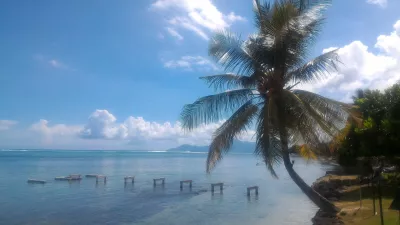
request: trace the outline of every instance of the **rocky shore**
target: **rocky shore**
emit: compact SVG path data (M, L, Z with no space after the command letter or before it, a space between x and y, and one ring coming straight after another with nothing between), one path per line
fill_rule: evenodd
M340 200L341 195L341 190L345 187L349 186L356 185L358 181L354 176L344 176L332 175L328 174L318 179L313 183L312 188L326 198L334 202ZM320 209L316 214L312 220L313 225L340 225L344 224L337 215L337 214L325 212Z

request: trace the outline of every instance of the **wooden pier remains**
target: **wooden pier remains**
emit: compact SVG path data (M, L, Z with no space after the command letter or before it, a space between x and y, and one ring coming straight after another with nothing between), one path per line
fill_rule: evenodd
M131 183L134 184L135 176L126 176L128 177L124 177L124 181L125 185L130 179L131 181Z
M68 176L66 176L56 177L55 180L64 181L79 181L83 178L80 177L82 176L78 174L72 174Z
M180 181L180 190L184 189L183 188L183 184L185 183L189 183L189 188L192 189L192 180L182 180L184 181Z
M251 190L255 190L255 193L257 197L259 192L258 193L258 188L259 190L258 186L253 186L251 187L247 187L247 196L251 196L250 195Z
M74 178L81 178L81 175L79 174L70 174L69 177Z
M214 190L215 188L213 187L218 186L220 187L220 193L223 193L223 185L225 184L221 183L214 183L212 184L211 185L211 193L214 194Z
M97 175L96 178L96 185L99 181L99 179L102 179L105 184L107 181L107 177L103 175Z
M90 178L95 178L99 175L97 174L88 174L86 175L85 176L85 177Z
M156 178L158 179L153 179L153 186L156 186L157 181L162 181L162 184L164 187L165 183L165 178Z
M47 182L44 180L30 179L28 179L27 183L36 184L44 184Z

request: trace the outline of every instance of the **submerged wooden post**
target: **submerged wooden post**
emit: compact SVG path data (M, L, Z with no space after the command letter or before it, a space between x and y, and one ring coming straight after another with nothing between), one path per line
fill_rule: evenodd
M211 184L211 191L213 195L214 193L214 188L215 186L219 186L220 188L220 192L223 193L223 185L225 184L221 183L213 183L215 184Z
M125 185L130 178L133 185L134 183L135 176L126 176L128 177L124 177L124 184L125 182Z
M189 188L192 189L192 180L182 180L184 181L180 181L180 188L182 191L183 187L183 183L189 183Z
M156 178L158 179L153 179L153 186L156 186L156 182L158 181L162 181L162 186L166 185L165 184L165 178Z
M255 193L257 197L258 195L258 186L251 186L253 187L248 187L247 190L247 196L251 196L250 195L251 190L255 190Z

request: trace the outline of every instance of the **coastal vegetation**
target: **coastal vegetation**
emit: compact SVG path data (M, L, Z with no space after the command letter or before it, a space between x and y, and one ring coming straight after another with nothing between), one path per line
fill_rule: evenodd
M355 96L353 96L353 104L357 109L359 113L359 121L349 120L345 127L332 141L330 145L332 151L338 162L345 171L353 171L351 173L361 175L353 177L354 184L339 189L340 197L335 199L334 204L341 208L340 219L345 224L363 225L382 224L398 224L399 220L399 212L388 209L396 195L397 189L400 183L399 165L400 133L400 84L398 83L382 91L366 89L367 90L357 90ZM375 173L382 180L377 184L376 179L369 179L368 184L360 185L359 181L360 176L372 177ZM377 203L377 199L380 194L382 195L382 207ZM378 185L382 189L379 194L375 192ZM380 210L382 208L382 214Z
M358 90L353 98L353 104L357 107L360 113L361 124L349 122L346 127L333 143L334 150L337 154L337 158L339 163L344 166L354 165L360 157L373 159L379 157L384 158L386 162L393 164L398 164L398 158L400 146L400 84L395 84L382 92L378 90Z
M203 124L218 122L228 117L226 121L214 132L207 159L207 172L211 172L216 165L230 149L234 140L247 130L255 128L256 145L254 153L262 157L268 169L274 177L278 177L274 169L275 165L282 162L292 179L309 198L320 208L328 212L337 212L337 207L309 186L295 171L290 156L289 146L297 144L301 146L298 150L301 156L308 158L313 158L326 153L321 146L324 141L336 135L345 125L352 106L297 88L302 84L315 82L330 76L329 71L334 71L339 61L335 50L327 52L309 61L309 52L321 29L324 19L323 15L330 1L285 0L275 1L271 3L254 0L254 15L257 32L244 40L227 31L217 32L210 41L209 48L209 54L225 70L224 74L201 77L208 85L221 93L200 98L193 103L184 106L181 115L182 127L190 131Z

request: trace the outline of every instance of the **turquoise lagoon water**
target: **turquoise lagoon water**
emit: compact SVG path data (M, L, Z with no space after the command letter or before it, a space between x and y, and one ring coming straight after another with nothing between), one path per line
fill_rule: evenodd
M277 180L271 177L264 166L256 164L260 161L251 154L233 154L226 156L210 176L205 173L206 154L188 152L184 153L133 151L98 151L0 150L0 224L12 225L17 224L49 224L53 225L86 224L131 224L148 225L153 224L168 225L172 224L215 225L302 224L308 224L317 210L289 178L283 166L276 168L281 178ZM316 163L307 163L299 159L295 159L295 168L309 184L322 175L329 166ZM106 184L96 184L95 179L85 178L80 182L53 181L54 177L70 174L103 174L109 176ZM210 192L210 184L216 182L225 182L224 194L217 193L213 195ZM246 186L258 185L260 189L258 197L253 196L246 198ZM194 180L192 191L186 187L180 192L179 181L188 179ZM153 187L152 178L166 177L166 186ZM134 185L124 185L123 176L137 176ZM43 185L37 184L33 185L26 182L30 178L41 179L49 181Z

